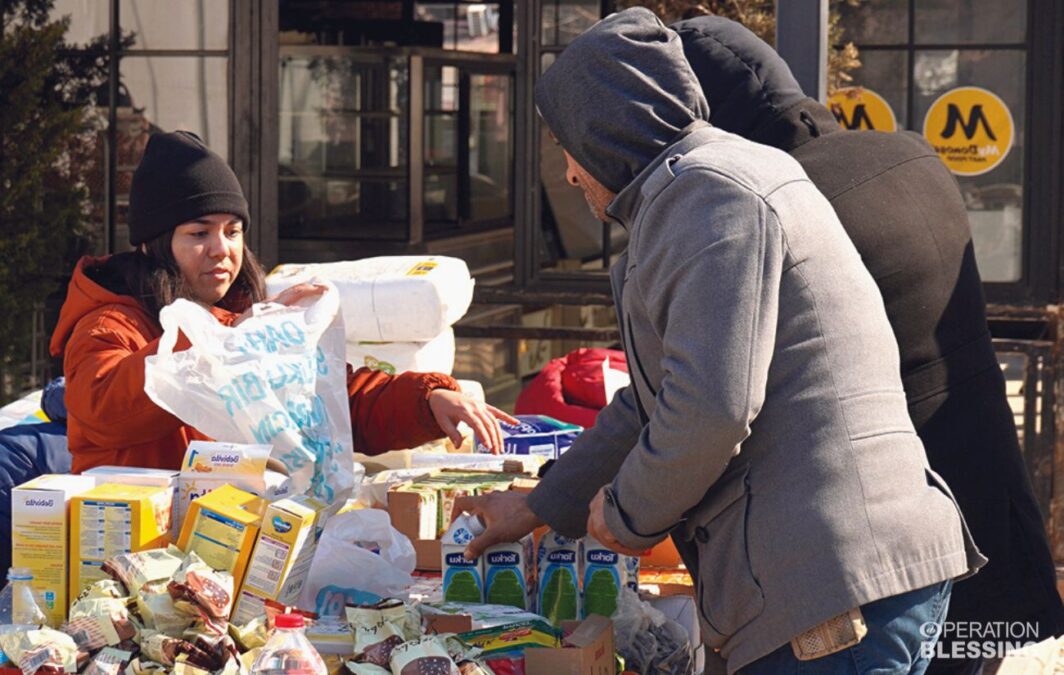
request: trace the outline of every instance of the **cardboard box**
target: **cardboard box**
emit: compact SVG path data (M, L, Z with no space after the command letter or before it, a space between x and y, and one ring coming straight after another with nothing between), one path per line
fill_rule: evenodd
M192 441L187 448L179 476L174 511L174 517L179 529L183 527L186 513L192 501L223 485L228 484L272 502L291 495L291 480L283 474L267 470L266 466L272 452L272 446L201 441Z
M71 502L70 569L70 601L95 581L111 578L102 569L103 562L115 555L165 547L170 541L169 532L161 526L157 514L170 508L173 494L172 489L163 487L124 485L105 483L74 497Z
M565 633L561 648L528 647L525 651L525 675L617 675L616 662L614 654L613 624L608 618L594 615L581 622L566 622L563 626Z
M499 544L488 548L483 554L484 568L484 596L486 604L508 605L529 611L534 605L535 597L535 556L532 536L528 535L518 542Z
M70 524L69 517L69 503L73 497L94 487L94 479L82 476L46 474L14 488L11 494L11 508L12 566L29 568L34 574L32 585L43 600L42 609L48 617L50 625L58 627L66 619L69 603L68 593Z
M304 495L278 501L267 507L243 583L237 596L232 615L233 622L242 625L265 612L265 600L273 600L288 606L296 605L305 582L316 550L319 532L323 525L323 513L329 508L326 504Z
M171 491L171 507L156 514L159 519L161 528L170 534L171 540L176 539L179 533L178 521L173 517L173 501L177 487L179 472L170 470L119 466L98 466L85 471L81 475L94 477L97 486L107 483L156 487L168 487Z
M215 569L233 573L235 587L239 588L252 553L267 502L261 498L230 485L223 485L196 499L191 503L182 528L178 546L184 552L194 551L209 565Z

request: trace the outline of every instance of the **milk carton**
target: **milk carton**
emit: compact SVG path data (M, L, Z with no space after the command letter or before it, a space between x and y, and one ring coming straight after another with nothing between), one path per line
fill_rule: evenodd
M639 593L639 582L640 560L639 556L621 556L625 563L626 575L626 586L633 591Z
M173 503L176 492L179 474L177 471L159 469L119 466L99 466L84 471L81 475L92 476L95 480L97 486L106 483L170 488L171 493L170 506L156 514L163 530L169 532L172 540L176 540L180 528L173 516Z
M317 546L317 533L322 528L327 505L306 495L273 502L266 510L245 577L232 614L232 621L240 626L265 613L265 600L273 600L290 607L297 603L308 574Z
M595 613L610 618L616 610L620 592L627 582L627 569L622 555L608 549L593 538L589 536L581 540L582 588L582 614L584 618Z
M111 578L102 569L103 563L115 555L165 547L169 542L169 532L159 521L158 514L170 508L173 492L171 488L163 487L124 485L105 483L74 497L71 503L70 596L71 600L95 581Z
M541 540L537 555L538 581L538 593L536 611L558 627L562 621L578 620L580 616L580 542L550 530Z
M484 553L484 593L486 604L507 605L527 610L532 608L535 595L535 563L534 546L532 536L528 535L517 542L501 544L490 547Z
M94 487L94 481L91 477L70 475L43 475L13 489L11 495L12 566L29 568L33 574L32 586L43 600L41 609L45 612L51 626L58 627L66 618L69 603L68 590L69 564L69 503L73 497Z
M476 516L462 514L454 521L441 540L441 560L443 579L443 599L448 602L484 603L484 568L483 557L470 561L465 559L463 553L468 542L483 532L484 528Z
M201 441L192 441L188 446L178 479L174 515L178 532L183 525L188 508L192 501L227 483L271 502L290 495L291 483L289 478L277 472L267 470L266 466L272 451L272 446Z

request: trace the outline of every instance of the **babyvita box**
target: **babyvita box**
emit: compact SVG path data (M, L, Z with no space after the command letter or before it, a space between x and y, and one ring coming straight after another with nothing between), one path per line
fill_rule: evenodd
M535 561L533 537L529 535L517 542L500 544L488 548L483 555L484 565L484 594L486 604L507 605L526 610L531 609L534 599Z
M33 587L43 598L44 604L42 608L48 616L50 626L58 627L66 618L68 606L69 516L69 502L75 495L94 488L94 480L90 477L71 475L42 475L13 489L11 494L12 516L12 566L29 568L33 574Z
M580 619L580 604L579 569L580 547L579 540L568 538L552 530L543 536L540 542L537 558L538 572L537 612L548 619L553 625L558 626L564 621L571 621Z
M226 483L270 501L289 496L291 480L283 474L265 469L273 446L202 441L192 441L187 448L180 472L173 515L179 530L183 525L185 515L191 502Z
M179 475L178 471L148 468L117 466L99 466L84 471L81 475L92 476L95 480L97 486L107 483L126 485L135 485L170 488L171 494L171 500L167 508L156 514L162 528L174 539L179 533L179 526L173 516L173 494L176 490Z
M169 532L161 526L156 514L168 508L172 498L172 489L163 487L122 485L106 483L73 497L71 505L70 568L70 599L74 598L83 590L96 581L111 578L101 569L105 560L120 554L164 547L169 543Z
M265 600L273 600L288 606L296 605L308 575L317 545L317 530L321 529L329 505L305 495L273 502L267 507L244 580L232 614L233 622L242 625L265 612Z
M185 517L178 543L179 548L186 553L195 551L202 560L215 569L232 573L236 588L241 584L258 534L263 513L267 502L261 498L231 485L223 485L192 501Z
M484 567L483 556L472 561L465 559L463 553L468 542L484 531L477 517L463 514L456 518L441 540L441 556L443 579L443 599L447 602L484 603Z

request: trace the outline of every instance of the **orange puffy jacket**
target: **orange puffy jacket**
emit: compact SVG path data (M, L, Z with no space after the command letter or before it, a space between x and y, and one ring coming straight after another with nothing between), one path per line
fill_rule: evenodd
M76 266L49 348L53 356L64 355L68 435L74 474L102 464L179 469L189 441L208 438L152 402L144 391L145 357L156 353L162 328L133 297L113 292L90 278L108 259L85 257ZM355 450L373 455L393 449L411 447L444 436L428 405L428 394L435 389L459 390L455 379L436 373L405 373L394 376L364 368L354 371L348 365L348 389ZM213 306L210 311L224 324L231 324L238 315ZM188 349L189 343L181 336L177 349Z

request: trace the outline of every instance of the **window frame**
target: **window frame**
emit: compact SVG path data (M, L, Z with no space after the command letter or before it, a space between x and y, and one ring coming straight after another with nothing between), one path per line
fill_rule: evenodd
M1025 57L1025 98L1023 152L1023 220L1021 234L1020 278L1013 282L984 282L984 289L988 302L1009 305L1038 305L1056 302L1061 297L1059 283L1064 273L1064 260L1061 256L1060 232L1062 228L1061 191L1064 187L1064 141L1061 137L1062 101L1060 82L1064 81L1064 69L1061 56L1064 46L1055 36L1064 35L1064 11L1051 0L1027 0L1027 26L1025 42L996 43L972 42L916 43L916 0L908 0L907 41L891 44L855 43L860 52L902 52L907 55L905 128L916 129L916 103L914 70L917 52L954 50L1007 51L1023 50ZM1047 142L1032 143L1037 138L1051 139Z

